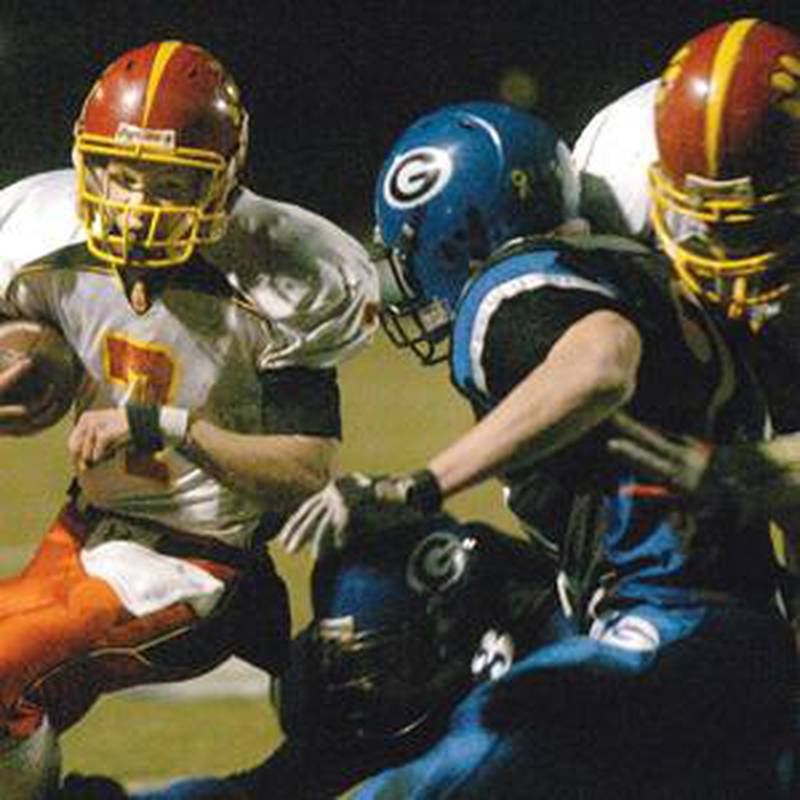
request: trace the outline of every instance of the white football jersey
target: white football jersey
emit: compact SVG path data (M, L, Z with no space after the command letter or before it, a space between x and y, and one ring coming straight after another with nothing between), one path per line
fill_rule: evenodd
M262 371L292 366L331 367L369 341L377 325L378 278L362 246L335 225L300 207L262 198L244 189L235 204L228 231L222 242L202 250L202 258L181 269L143 314L132 311L115 270L89 255L74 216L74 172L67 170L32 177L0 192L0 294L3 312L55 323L79 355L89 377L77 401L77 410L119 406L131 400L201 409L204 416L224 428L244 433L261 433ZM141 519L153 519L177 529L242 543L257 524L261 511L251 500L227 487L171 447L153 457L122 453L82 474L81 487L87 499L96 506Z
M581 175L581 207L583 216L591 221L596 232L632 236L644 242L650 242L653 234L649 216L651 203L648 192L648 168L658 158L654 124L654 106L658 80L652 80L626 93L596 114L580 134L573 148L573 155L576 166Z

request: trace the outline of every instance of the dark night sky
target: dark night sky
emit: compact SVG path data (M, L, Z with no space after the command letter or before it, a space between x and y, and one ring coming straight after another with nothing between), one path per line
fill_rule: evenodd
M394 137L417 116L448 102L496 97L501 74L514 66L536 74L540 87L539 110L552 120L570 142L593 112L625 90L658 73L671 52L686 39L717 21L750 13L800 29L800 4L795 0L780 2L578 2L543 0L429 0L425 2L366 0L355 2L288 0L128 0L53 0L0 0L0 99L4 113L0 133L2 174L18 176L68 164L72 122L93 80L103 66L125 50L154 39L178 38L204 45L226 63L239 82L251 115L251 145L248 183L262 193L304 204L355 230L362 229L369 208L373 177Z

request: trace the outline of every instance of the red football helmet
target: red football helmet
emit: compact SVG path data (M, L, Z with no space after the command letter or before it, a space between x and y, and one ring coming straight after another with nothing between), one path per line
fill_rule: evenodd
M694 293L723 306L730 318L744 317L756 328L788 287L786 275L791 262L800 258L800 61L800 39L784 29L756 19L741 19L718 24L689 41L675 54L662 76L656 99L655 121L659 158L650 171L653 222L657 234L684 285Z
M216 241L222 236L227 220L227 200L238 181L247 147L247 114L241 103L239 90L227 70L203 48L177 41L154 42L124 54L107 67L90 91L75 126L74 159L78 175L79 210L88 235L88 247L95 256L114 264L153 267L171 266L187 261L197 244ZM166 169L178 177L177 185L184 190L153 197L142 196L120 199L109 189L108 164L124 169ZM135 214L139 233L133 245L127 221Z

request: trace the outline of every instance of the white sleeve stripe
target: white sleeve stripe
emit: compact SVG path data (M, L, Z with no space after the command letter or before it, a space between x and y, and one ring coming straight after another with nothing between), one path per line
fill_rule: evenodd
M491 320L501 303L523 292L536 290L547 287L569 290L574 289L593 292L611 298L615 297L613 290L600 284L575 275L565 275L533 273L511 279L493 288L481 301L473 322L470 340L470 354L471 372L477 389L484 395L488 394L487 382L482 360L486 334Z

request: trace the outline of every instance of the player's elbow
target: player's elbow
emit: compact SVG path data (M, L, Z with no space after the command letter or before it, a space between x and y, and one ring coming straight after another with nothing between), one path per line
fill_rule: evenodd
M630 323L617 317L604 326L603 335L592 337L583 343L581 362L584 366L586 383L590 393L596 402L610 409L618 408L628 402L636 391L638 370L641 356L641 340L637 330Z
M636 371L629 369L627 365L615 359L599 359L595 366L595 376L591 384L593 388L593 394L607 406L616 408L626 404L632 397L637 387Z

